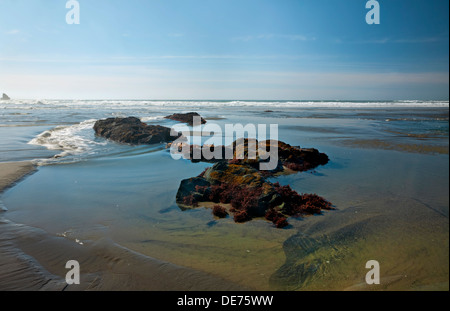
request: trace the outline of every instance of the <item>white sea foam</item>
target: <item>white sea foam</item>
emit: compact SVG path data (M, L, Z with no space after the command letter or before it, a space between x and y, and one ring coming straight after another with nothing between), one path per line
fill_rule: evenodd
M59 126L43 132L29 142L29 144L43 146L51 150L60 150L64 151L57 155L57 157L62 157L71 154L77 154L86 152L92 149L96 145L106 144L93 141L93 132L92 128L97 120L87 120L78 124L67 126Z
M164 110L178 108L186 110L205 107L252 107L275 108L374 108L397 107L401 108L414 107L428 107L432 108L443 107L449 107L449 101L426 101L414 100L392 101L238 101L198 101L154 100L122 100L118 101L108 100L42 100L38 101L34 100L14 100L0 103L0 108L35 109L64 109L69 108L75 110L79 109L86 110L93 110L97 109L102 110L109 109L114 111L118 109L123 110L138 109Z
M166 117L161 115L160 116L156 116L142 117L139 119L143 122L147 122L159 120L162 120Z

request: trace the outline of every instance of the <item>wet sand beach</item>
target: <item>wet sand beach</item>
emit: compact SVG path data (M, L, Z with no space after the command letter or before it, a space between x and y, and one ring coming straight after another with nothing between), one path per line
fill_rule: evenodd
M3 217L0 211L0 290L48 290L52 291L71 290L159 290L205 291L212 290L245 290L245 288L199 271L179 266L142 255L117 245L112 240L102 239L91 244L81 245L76 241L48 234L44 230L12 222ZM34 166L28 162L10 163L0 163L0 191L4 190L35 170ZM68 271L65 267L66 262L75 258L79 261L81 269L81 285L66 285L65 276Z
M209 213L203 208L179 214L184 218L184 229L180 231L178 223L163 222L164 214L159 216L162 223L155 227L142 220L143 225L132 221L136 228L130 230L129 220L124 219L120 229L108 237L95 234L92 226L60 234L33 226L15 223L0 214L0 290L241 290L245 289L272 290L448 290L448 211L437 203L421 201L400 193L392 194L401 185L393 183L378 190L379 198L371 194L361 180L344 194L337 191L327 194L339 208L321 215L292 221L292 226L284 230L271 228L263 219L240 225L228 220L207 222ZM13 183L35 169L28 163L2 163L1 178ZM371 259L379 260L382 266L382 285L370 286L364 282L365 262ZM81 285L67 285L64 279L66 273L65 262L73 259L79 260L82 270ZM307 183L314 189L316 183L325 183L325 189L336 183L343 173L322 181L319 175L308 180L299 180L301 189ZM35 219L39 212L30 212ZM293 181L293 176L285 176L287 180ZM154 253L161 259L151 258ZM435 193L442 193L442 189L437 189ZM170 217L170 210L164 217ZM82 243L74 236L82 238ZM138 240L145 236L148 240Z
M280 108L269 114L261 112L268 108L244 107L238 115L233 109L199 108L200 114L223 129L226 124L278 124L279 139L295 146L315 148L329 156L330 162L311 171L273 177L270 181L290 186L299 193L316 193L330 201L336 209L307 217L288 217L289 226L281 230L262 218L237 225L231 217L216 219L206 205L183 211L174 201L181 180L198 175L211 164L172 159L164 145L132 146L114 143L95 136L92 127L95 120L109 115L102 103L92 116L77 107L70 123L55 127L54 120L45 126L32 123L27 127L4 127L2 136L10 139L2 142L3 159L36 159L37 170L28 162L0 164L3 193L0 198L7 211L0 212L1 262L1 289L24 290L220 290L224 289L283 290L448 290L449 233L448 226L448 108L422 109L316 109ZM162 117L183 108L162 108L167 111L132 103L125 115L136 115L150 124L158 124L169 127L177 123ZM79 260L82 273L80 286L65 286L65 263L69 260ZM381 267L381 285L365 284L367 260L378 260Z

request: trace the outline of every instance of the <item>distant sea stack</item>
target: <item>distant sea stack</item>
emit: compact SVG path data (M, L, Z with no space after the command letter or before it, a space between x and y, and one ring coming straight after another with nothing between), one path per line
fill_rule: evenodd
M3 93L1 100L10 100L10 98L7 94Z

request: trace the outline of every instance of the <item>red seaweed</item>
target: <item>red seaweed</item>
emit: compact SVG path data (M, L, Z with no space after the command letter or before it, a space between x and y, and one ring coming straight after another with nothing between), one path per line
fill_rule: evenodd
M277 228L283 228L289 225L288 221L287 223L287 218L285 217L278 217L278 219L277 217L275 221L274 219L274 223Z
M228 213L224 207L220 205L215 205L213 208L213 215L214 215L220 218L224 218L229 215L228 214Z
M239 210L241 211L237 211L234 215L234 221L240 223L246 222L252 219L248 212L244 210Z
M265 215L265 218L270 221L273 221L277 216L278 218L279 213L280 212L278 212L272 208L268 209Z
M195 198L193 194L192 194L190 195L189 195L183 198L183 204L189 206L198 207L198 202Z

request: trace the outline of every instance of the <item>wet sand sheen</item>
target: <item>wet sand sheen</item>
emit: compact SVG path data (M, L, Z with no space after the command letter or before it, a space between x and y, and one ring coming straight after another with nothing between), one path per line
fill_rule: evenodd
M210 211L202 208L186 212L179 212L175 208L163 213L155 211L146 217L122 217L105 239L103 234L97 235L89 226L81 228L68 239L56 238L57 242L66 241L68 250L52 244L41 244L40 253L34 248L36 240L27 238L28 244L19 244L21 251L31 254L52 274L62 277L65 273L64 264L69 259L80 258L82 267L87 266L89 273L84 276L84 289L104 290L113 289L152 289L154 279L168 281L162 285L158 280L158 288L173 290L178 288L179 283L170 283L178 275L165 274L146 277L139 275L141 271L127 266L131 261L133 267L137 264L130 260L128 252L117 251L118 245L108 241L112 240L143 255L137 255L146 258L158 258L157 262L170 262L179 266L190 267L189 271L204 271L204 275L217 275L220 283L210 280L217 286L225 279L233 284L260 290L362 290L448 289L448 209L439 209L441 200L423 203L395 190L397 182L369 191L355 176L346 181L350 188L344 192L338 191L327 195L340 210L327 212L322 216L313 216L293 223L292 229L282 230L272 228L265 220L257 220L244 224L236 224L230 219L214 221ZM325 167L321 170L327 177L307 178L308 174L299 175L291 180L294 186L298 180L298 189L305 189L305 184L316 189L318 182L329 189L353 170L346 169L338 176L331 172L332 168ZM382 286L368 288L364 281L365 262L372 259L379 260L382 267ZM85 246L81 247L73 241L75 236L83 240ZM438 188L435 192L444 198L448 195ZM21 241L16 235L4 243ZM56 166L45 170L62 170L64 166ZM61 180L52 174L44 179ZM424 171L416 167L414 171L423 176ZM14 228L14 224L8 223L2 228ZM155 271L155 265L151 265L145 271ZM43 170L26 181L39 177ZM73 254L73 258L61 257L67 254ZM357 176L365 176L364 172L358 172ZM117 281L122 287L116 288Z
M376 139L372 139L360 140L355 139L353 140L345 140L341 142L345 145L363 148L383 149L390 150L404 151L413 153L432 154L449 154L449 145L432 145L423 143L421 144L416 144L412 143L408 144L395 142L384 141Z
M245 290L245 288L206 273L179 266L136 253L120 246L105 238L81 245L69 239L51 235L40 229L14 223L6 219L0 213L0 290L173 290ZM35 169L31 163L24 163L0 163L0 189L4 190ZM75 258L79 261L81 268L81 284L68 286L64 279L66 272L65 263Z
M273 229L265 220L255 220L250 223L242 224L224 223L219 225L214 234L206 234L203 226L193 227L180 233L171 231L169 226L139 234L152 236L152 240L133 243L127 242L127 246L145 254L158 254L158 258L172 259L175 263L184 264L197 269L223 276L234 282L260 290L420 290L424 289L441 290L448 290L448 218L437 211L426 208L422 203L406 198L398 197L394 200L390 198L374 199L356 203L351 207L342 210L326 212L325 216L311 216L304 220L292 221L292 228L281 230ZM381 286L370 286L365 283L364 277L367 272L365 265L367 260L377 259L382 267ZM396 206L396 209L386 210L387 206Z
M7 290L203 290L244 290L245 288L201 272L144 256L119 246L108 239L101 239L93 243L86 243L82 245L64 238L52 236L39 229L13 223L4 219L0 219L0 230L1 234L0 245L1 252L0 263L0 290ZM79 261L81 269L81 284L67 286L64 279L65 275L68 271L65 267L65 263L74 258Z

